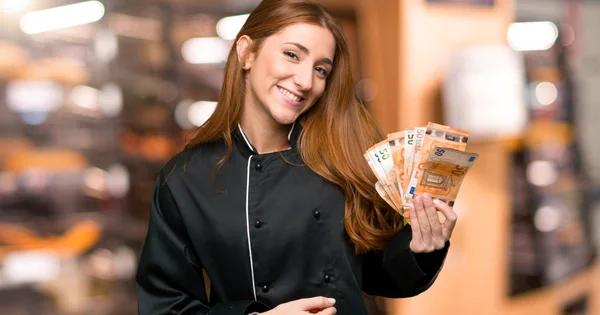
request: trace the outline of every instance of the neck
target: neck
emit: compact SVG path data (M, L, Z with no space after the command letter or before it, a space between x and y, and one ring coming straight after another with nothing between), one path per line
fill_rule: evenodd
M292 125L283 125L272 122L268 123L260 119L249 118L245 118L245 115L242 115L242 119L240 124L244 133L252 145L259 154L264 154L282 151L289 148L289 143L288 136L291 126Z

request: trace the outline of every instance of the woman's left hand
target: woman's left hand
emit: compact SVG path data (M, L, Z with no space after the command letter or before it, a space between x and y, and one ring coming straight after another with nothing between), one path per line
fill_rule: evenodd
M457 221L457 216L453 209L444 202L437 200L433 200L429 194L426 193L422 196L416 196L413 201L410 211L410 215L412 232L412 239L410 245L411 251L415 253L429 253L441 249L445 247L445 243L449 240ZM446 219L443 223L440 222L437 212L439 210L443 214Z

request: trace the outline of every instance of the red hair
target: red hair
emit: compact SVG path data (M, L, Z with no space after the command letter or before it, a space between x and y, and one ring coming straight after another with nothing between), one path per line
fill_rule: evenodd
M362 154L372 145L385 138L367 109L356 97L351 70L350 56L346 38L341 25L322 5L306 0L263 0L251 14L237 36L235 42L243 35L249 36L253 41L250 51L257 53L265 39L294 23L309 23L321 26L331 31L335 39L336 46L332 72L327 79L325 91L312 107L298 119L303 128L298 141L298 149L306 166L322 177L340 187L345 195L345 230L353 242L357 253L364 253L372 249L383 249L388 238L397 233L403 226L403 219L401 215L389 207L379 196L374 187L376 180ZM235 44L229 54L225 68L225 75L217 108L211 117L194 135L188 142L186 147L192 147L196 145L223 139L228 148L226 155L217 163L216 167L220 166L230 157L232 150L232 133L241 120L244 101L245 85L243 65L243 56L238 56Z

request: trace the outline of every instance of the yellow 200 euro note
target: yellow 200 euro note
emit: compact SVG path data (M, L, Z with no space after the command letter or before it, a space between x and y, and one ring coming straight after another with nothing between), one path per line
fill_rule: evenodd
M441 200L451 206L453 206L459 191L461 185L468 171L473 166L479 154L466 152L449 148L440 147L436 147L430 154L424 165L422 175L416 187L411 187L414 195L421 195L428 192L433 198Z

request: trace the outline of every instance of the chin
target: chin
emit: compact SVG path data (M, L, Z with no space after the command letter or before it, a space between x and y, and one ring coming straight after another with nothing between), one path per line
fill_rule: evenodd
M286 110L282 110L280 111L275 111L271 113L274 120L283 125L287 125L291 124L295 122L299 115L299 112Z
M302 107L298 108L290 108L286 106L273 106L270 111L271 115L275 121L282 125L290 125L294 123L298 117L302 112Z
M297 118L297 116L291 117L275 117L274 115L274 118L279 124L284 125L289 125L293 123L294 123Z

